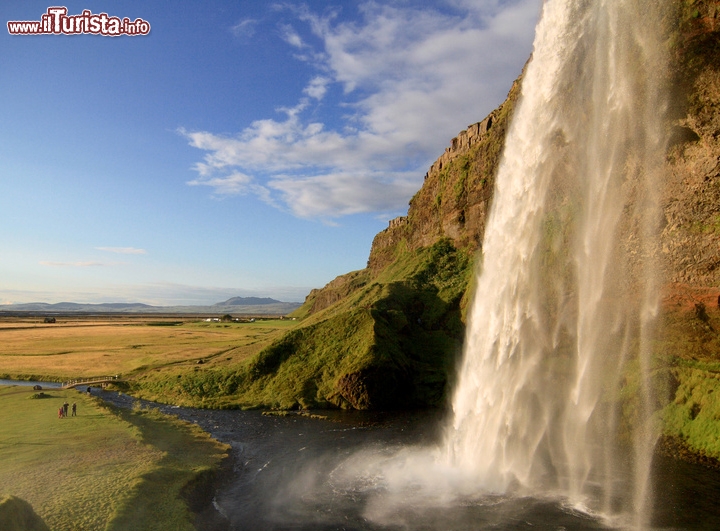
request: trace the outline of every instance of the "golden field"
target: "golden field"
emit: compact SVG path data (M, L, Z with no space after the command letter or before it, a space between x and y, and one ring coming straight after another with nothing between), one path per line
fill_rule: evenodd
M160 367L206 364L210 367L240 363L297 323L291 320L265 319L245 323L229 322L207 322L202 318L143 316L101 316L83 317L57 317L57 323L45 324L42 318L16 318L4 317L0 319L0 377L28 378L58 381L99 376L121 375L125 377L136 376Z

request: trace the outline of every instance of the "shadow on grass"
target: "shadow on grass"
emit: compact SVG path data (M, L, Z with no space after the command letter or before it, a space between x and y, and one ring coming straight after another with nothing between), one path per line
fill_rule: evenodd
M21 499L14 496L8 496L0 500L0 523L3 531L50 531L48 527L45 523L35 512L29 503Z
M195 513L203 512L212 501L213 484L221 462L227 453L228 447L213 440L198 427L151 409L123 409L107 406L114 414L138 429L142 443L149 445L163 452L163 456L155 465L154 469L140 476L124 497L119 503L107 526L107 531L168 530L194 530Z

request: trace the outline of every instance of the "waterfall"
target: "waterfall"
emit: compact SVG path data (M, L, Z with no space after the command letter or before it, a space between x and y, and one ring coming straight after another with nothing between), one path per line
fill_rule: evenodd
M642 527L649 511L648 474L655 437L652 420L652 394L649 384L649 340L659 303L656 267L659 191L665 148L664 46L662 41L660 3L653 0L547 0L537 29L532 60L528 63L497 176L495 193L482 247L483 259L471 308L464 351L452 403L453 411L444 447L450 465L473 474L486 489L495 492L559 492L571 502L602 514L633 514L631 526ZM629 411L630 419L619 412L621 390ZM617 479L629 473L631 488L624 490Z

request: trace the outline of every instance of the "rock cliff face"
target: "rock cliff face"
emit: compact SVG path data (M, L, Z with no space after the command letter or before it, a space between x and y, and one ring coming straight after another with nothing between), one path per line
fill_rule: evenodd
M665 283L663 305L655 352L658 366L665 366L670 374L662 409L663 429L663 447L669 454L706 463L710 460L720 464L720 444L716 435L720 426L720 383L716 377L720 365L720 205L720 3L716 0L673 1L673 29L669 42L672 58L675 104L671 143L667 154L665 187L662 191L663 225L661 235L660 262Z
M481 245L487 215L494 187L496 169L499 162L506 132L512 110L520 92L520 79L514 82L505 102L480 122L474 123L451 140L451 144L431 166L425 176L423 186L410 201L408 215L391 220L388 227L374 237L367 268L372 271L378 271L392 261L398 246L401 242L410 251L431 245L442 238L449 238L456 247L478 249Z
M661 235L666 279L672 283L682 283L697 287L716 288L720 283L720 8L717 2L685 2L674 52L676 85L677 117L673 126L673 143L668 154L668 181L663 194L665 226Z
M308 313L313 314L340 301L365 284L367 275L362 271L358 271L336 277L336 278L321 289L315 289L310 292L306 298L306 306L310 300L311 302L308 309Z
M716 0L676 2L669 10L670 39L675 112L666 168L667 182L662 194L661 269L669 289L685 286L720 294L720 160L720 3ZM375 236L367 265L368 274L377 273L393 261L400 248L411 251L431 245L442 238L449 238L457 248L480 250L487 216L494 188L495 173L498 165L510 116L520 91L520 77L513 85L505 102L482 121L471 125L451 140L450 145L428 170L422 187L410 201L408 215L391 220L388 227ZM339 286L351 287L349 279L343 275L310 295L315 301L313 311L321 310L343 297Z
M658 367L671 376L661 399L664 432L669 448L687 447L692 453L720 457L720 443L713 444L715 430L720 429L720 398L715 402L707 396L720 396L720 385L714 374L720 371L720 243L720 2L716 0L677 0L668 5L668 45L672 62L669 83L674 89L670 142L665 167L666 180L661 195L662 216L660 246L658 257L664 285L663 315L656 347ZM399 269L405 257L444 240L471 255L481 250L482 238L495 184L494 180L512 110L519 95L520 82L514 82L506 101L486 118L462 131L429 169L423 185L410 202L408 215L390 221L388 227L375 236L366 269L336 278L324 288L311 293L305 306L307 313L320 319L325 314L333 314L347 299ZM374 388L364 372L341 380L348 396ZM472 288L467 286L461 308ZM455 352L447 352L450 361Z

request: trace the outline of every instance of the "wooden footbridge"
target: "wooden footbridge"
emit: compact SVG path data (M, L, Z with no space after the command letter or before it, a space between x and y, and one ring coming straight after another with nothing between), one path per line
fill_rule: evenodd
M124 381L117 374L116 376L101 377L97 377L84 379L74 380L62 383L61 389L70 389L74 388L78 386L99 386L104 387L108 384L112 383L116 383Z

